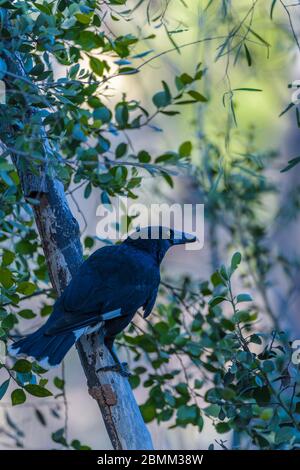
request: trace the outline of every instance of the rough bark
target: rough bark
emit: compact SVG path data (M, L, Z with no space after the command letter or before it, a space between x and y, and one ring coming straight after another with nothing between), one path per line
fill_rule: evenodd
M21 155L12 153L12 158L18 171L25 198L32 197L39 200L39 205L33 205L34 214L48 266L51 281L58 295L62 292L78 269L83 260L78 223L71 213L64 191L63 185L56 179L51 178L47 173L47 162L53 158L51 147L48 142L45 130L41 128L41 139L44 143L44 149L45 163L40 165L37 173L33 174L26 162L26 158ZM122 450L137 449L153 449L151 437L144 423L127 378L123 377L115 372L95 372L98 368L112 364L112 359L109 352L105 347L101 335L93 334L82 338L77 343L77 348L86 377L90 395L97 401L103 417L105 425L114 449ZM6 58L8 69L15 75L28 78L25 74L20 57L9 54ZM14 140L14 129L10 124L3 122L1 130L3 144L9 147L13 146ZM13 86L13 79L8 77L6 84L8 88ZM26 109L27 113L34 113L34 109Z

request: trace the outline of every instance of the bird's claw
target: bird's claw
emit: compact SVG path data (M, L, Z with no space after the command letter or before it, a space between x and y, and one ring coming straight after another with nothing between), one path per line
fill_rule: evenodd
M97 372L101 372L112 371L120 373L121 376L129 378L132 374L127 370L128 364L125 362L122 363L116 363L110 366L105 366L98 369L97 368Z

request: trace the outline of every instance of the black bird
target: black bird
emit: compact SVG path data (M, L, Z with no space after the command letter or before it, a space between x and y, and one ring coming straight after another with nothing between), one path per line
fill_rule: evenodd
M113 346L116 335L123 331L133 318L137 310L143 306L144 312L144 318L148 317L154 306L160 281L160 263L170 246L197 241L194 236L163 227L148 227L135 232L119 245L106 246L94 252L81 266L78 271L62 294L54 304L53 311L46 323L35 332L11 345L9 349L10 354L17 357L26 355L34 358L44 367L48 368L58 365L72 346L82 334L88 334L102 327L104 332L104 343L109 350L115 362L115 366L103 368L117 370L123 375L128 375L125 367L119 360Z

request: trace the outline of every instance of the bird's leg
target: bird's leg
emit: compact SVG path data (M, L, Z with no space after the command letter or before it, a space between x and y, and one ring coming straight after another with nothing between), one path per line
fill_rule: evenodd
M120 361L116 352L113 345L115 337L105 337L104 339L104 343L105 345L108 349L111 355L115 362L116 363L110 366L100 367L102 368L97 369L97 372L102 371L112 371L119 372L122 376L126 377L130 377L131 373L127 370L127 364L126 362L122 362Z

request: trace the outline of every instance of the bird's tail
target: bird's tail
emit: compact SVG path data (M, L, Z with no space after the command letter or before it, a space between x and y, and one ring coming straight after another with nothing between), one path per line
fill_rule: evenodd
M57 366L63 359L66 354L75 342L77 338L73 332L69 332L53 336L45 335L45 328L43 327L24 338L17 341L11 345L8 349L9 354L15 357L28 356L33 357L43 367L47 369L48 368Z

